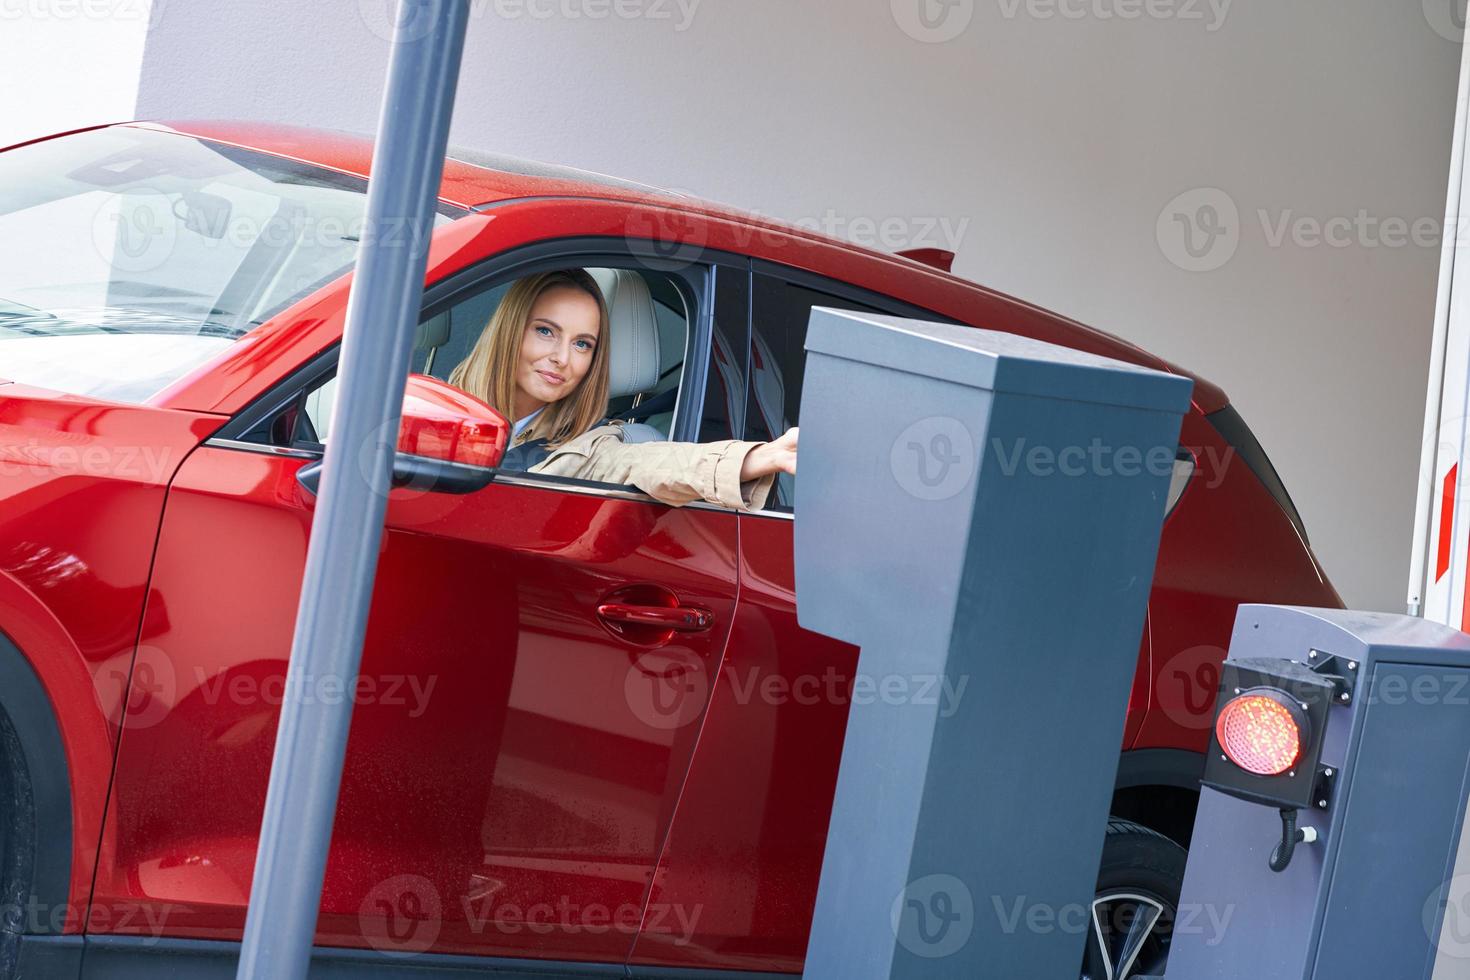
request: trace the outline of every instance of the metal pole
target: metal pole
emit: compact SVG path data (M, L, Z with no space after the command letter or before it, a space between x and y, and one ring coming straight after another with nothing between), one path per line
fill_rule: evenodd
M1463 421L1451 421L1451 433L1443 433L1446 357L1453 325L1451 300L1458 241L1457 233L1443 235L1432 337L1431 360L1427 385L1420 467L1416 496L1407 601L1408 616L1421 616L1450 624L1452 617L1441 605L1432 610L1426 606L1428 589L1437 579L1428 577L1435 492L1442 441L1448 436L1462 438L1464 431ZM1461 212L1466 140L1467 113L1470 109L1470 45L1463 45L1453 134L1444 229L1458 229ZM1461 363L1450 370L1464 372Z
M349 299L333 416L307 558L237 978L300 980L308 971L352 711L351 697L336 705L302 697L304 686L338 678L347 692L355 689L379 552L402 399L422 296L428 248L462 54L469 5L461 0L400 0L367 198L366 225Z

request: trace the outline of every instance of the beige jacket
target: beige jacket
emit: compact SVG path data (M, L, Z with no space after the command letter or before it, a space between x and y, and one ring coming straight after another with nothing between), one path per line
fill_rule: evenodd
M746 455L760 443L731 440L706 443L653 442L624 443L620 426L615 423L598 426L551 451L547 458L530 468L529 472L606 483L631 485L665 504L677 506L700 500L743 512L763 509L775 479L772 474L742 485L738 477Z

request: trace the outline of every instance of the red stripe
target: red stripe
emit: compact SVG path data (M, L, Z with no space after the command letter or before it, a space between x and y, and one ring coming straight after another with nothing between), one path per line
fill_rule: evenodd
M1435 582L1443 577L1449 567L1452 538L1453 519L1458 463L1449 470L1444 480L1440 519L1439 538Z

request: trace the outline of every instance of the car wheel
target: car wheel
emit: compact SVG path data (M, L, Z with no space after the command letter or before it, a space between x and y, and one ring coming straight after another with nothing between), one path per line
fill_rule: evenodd
M1115 819L1109 821L1097 884L1082 971L1082 980L1123 980L1163 975L1185 870L1186 851L1171 839L1136 823Z

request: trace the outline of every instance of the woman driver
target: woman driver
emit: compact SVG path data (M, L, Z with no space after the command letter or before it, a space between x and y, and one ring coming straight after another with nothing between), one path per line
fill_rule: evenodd
M678 506L698 499L738 510L757 510L763 507L777 472L795 473L798 430L794 428L769 444L730 440L700 444L663 442L623 443L620 425L603 422L609 392L608 315L603 296L592 277L580 269L530 275L513 283L467 358L450 373L449 383L482 399L508 419L515 419L511 440L502 468L599 482L633 485L663 503Z

